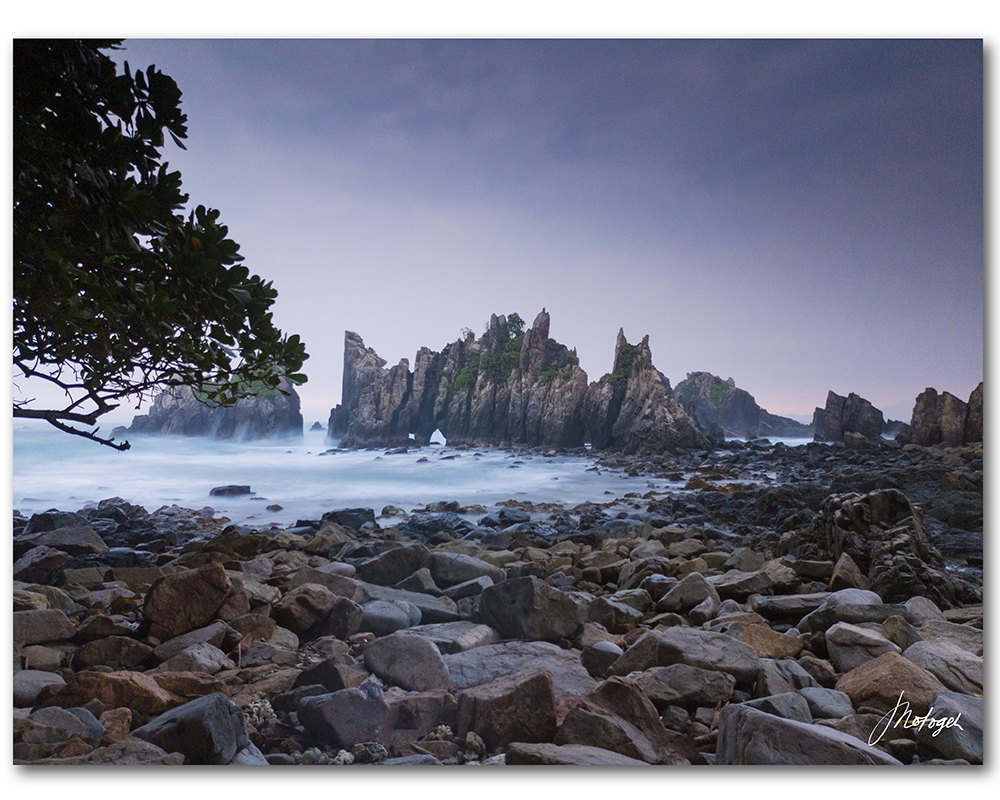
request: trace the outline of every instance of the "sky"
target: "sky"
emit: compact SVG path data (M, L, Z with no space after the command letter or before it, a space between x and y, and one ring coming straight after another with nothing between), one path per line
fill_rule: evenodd
M908 418L916 396L928 386L966 398L983 376L983 45L981 40L710 40L144 39L129 39L115 58L139 69L153 64L177 81L190 128L186 153L168 143L163 157L181 173L192 203L218 208L252 271L272 281L280 296L273 309L278 327L301 336L310 355L300 395L307 424L325 419L340 398L344 330L355 331L392 365L423 347L440 350L468 327L481 334L491 314L516 312L530 323L543 307L551 314L551 337L576 349L591 381L611 370L618 328L634 343L648 334L655 365L674 383L701 370L734 380L770 412L808 419L828 393L859 393L894 418Z
M469 39L445 25L435 38L433 25L397 32L371 23L350 30L299 29L205 34L149 25L112 57L141 69L153 64L177 81L190 128L185 152L168 142L163 158L180 171L192 204L218 208L251 271L275 283L275 323L306 342L308 383L299 389L307 427L340 402L344 330L355 331L391 365L426 346L439 351L467 328L482 333L492 313L516 312L530 323L543 307L551 314L551 337L575 349L592 382L611 369L619 327L633 344L648 334L655 366L675 384L695 370L732 378L768 411L808 421L829 392L861 394L894 419L909 420L915 397L928 386L966 398L984 376L983 39L975 25L943 39L898 38L901 29L887 28L882 39L829 25L832 39L806 27L806 35L726 32L673 38L656 28L607 25L562 35L558 25L508 39L473 25ZM136 409L122 408L113 422L128 421ZM949 28L930 24L918 37Z

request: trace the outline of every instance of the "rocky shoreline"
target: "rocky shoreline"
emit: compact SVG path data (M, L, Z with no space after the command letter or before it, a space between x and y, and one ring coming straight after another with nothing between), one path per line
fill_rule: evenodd
M658 455L602 454L592 467L685 481L685 491L599 498L573 507L513 500L488 509L437 501L416 509L338 509L283 529L235 526L209 509L143 509L117 497L85 509L14 517L14 762L18 764L509 764L649 765L983 763L982 443L951 447L864 441L853 447L816 443L794 448L760 441ZM911 712L902 724L901 697Z

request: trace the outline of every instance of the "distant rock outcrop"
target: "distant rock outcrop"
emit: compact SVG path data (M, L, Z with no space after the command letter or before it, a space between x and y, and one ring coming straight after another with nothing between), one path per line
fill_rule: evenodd
M471 333L437 352L421 347L411 372L407 358L391 368L353 332L346 332L342 403L331 411L328 434L346 447L398 446L411 441L424 445L438 428L450 444L494 445L510 443L547 447L582 447L589 436L595 448L660 452L681 447L708 446L695 424L671 396L669 383L652 365L647 336L639 346L629 346L620 332L614 373L590 386L573 350L549 337L550 316L543 308L527 331L519 316L492 316L484 335L476 340Z
M712 431L716 425L726 437L809 437L812 433L811 426L783 417L771 414L761 408L747 391L737 388L732 378L725 380L706 372L691 373L673 389L673 396L706 432Z
M329 435L348 447L404 445L413 433L416 443L427 443L435 429L440 429L450 444L495 444L507 442L541 446L580 447L585 442L581 411L587 388L587 375L579 366L575 353L549 337L549 315L543 310L526 332L519 317L492 316L486 332L478 340L471 336L447 345L440 354L424 347L418 351L412 373L407 358L386 371L384 362L354 332L346 332L342 404L331 412Z
M588 392L585 413L593 447L597 449L612 449L633 453L674 451L679 448L709 447L709 443L692 419L672 396L669 380L653 366L647 334L638 345L629 345L621 328L617 338L613 371L591 386Z
M881 437L885 422L882 412L865 399L851 392L846 398L829 390L825 408L816 408L813 419L814 437L817 441L844 442L846 434L857 434L868 440L876 440Z
M940 444L954 446L983 440L983 383L979 382L966 403L948 392L937 393L935 389L929 387L916 398L907 442L924 446Z
M293 384L283 377L277 391L266 391L238 400L234 405L226 407L206 405L197 398L193 389L187 386L173 387L161 393L153 400L148 414L135 416L129 428L115 428L114 436L144 434L206 436L222 439L249 440L301 436L303 432L303 418L300 411L300 401Z

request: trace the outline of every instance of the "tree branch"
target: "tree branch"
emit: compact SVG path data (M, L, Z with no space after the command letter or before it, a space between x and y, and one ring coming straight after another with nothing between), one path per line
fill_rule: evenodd
M61 431L86 438L120 451L126 451L130 449L130 444L127 440L118 445L114 441L114 437L104 438L97 436L98 428L91 432L81 430L67 425L60 421L61 418L69 418L77 421L88 422L82 415L62 415L58 412L50 411L39 411L28 409L21 409L14 405L13 417L43 419Z

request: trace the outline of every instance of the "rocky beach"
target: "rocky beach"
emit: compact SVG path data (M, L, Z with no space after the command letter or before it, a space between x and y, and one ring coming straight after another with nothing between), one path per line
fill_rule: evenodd
M599 497L573 506L520 499L477 508L435 498L416 508L345 508L286 526L237 526L209 509L144 509L116 496L85 508L14 516L14 762L20 764L462 764L720 765L725 764L979 764L983 761L982 442L930 445L867 439L789 447L760 440L655 454L579 453L593 468L684 482L684 489ZM468 454L469 445L421 449L429 459ZM561 451L524 445L509 448L527 458Z

